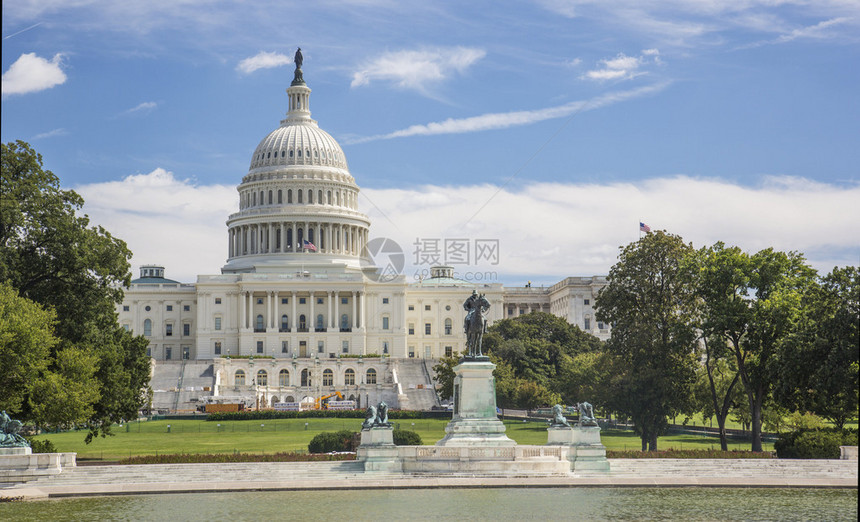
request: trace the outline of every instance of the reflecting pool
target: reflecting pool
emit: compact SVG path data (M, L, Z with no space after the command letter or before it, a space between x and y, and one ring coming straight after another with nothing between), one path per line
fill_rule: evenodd
M857 489L695 488L549 488L447 489L314 491L256 492L181 494L77 498L0 504L0 520L34 521L57 520L121 520L138 521L193 520L381 520L548 520L794 520L813 521L858 520Z

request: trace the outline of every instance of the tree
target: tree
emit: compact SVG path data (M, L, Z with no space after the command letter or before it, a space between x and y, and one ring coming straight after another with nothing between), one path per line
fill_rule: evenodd
M440 358L438 363L433 368L437 395L440 399L445 400L452 399L454 392L454 380L456 376L453 368L459 364L459 359L456 352L450 357L446 357Z
M696 362L695 358L696 334L693 322L696 304L693 280L694 273L686 259L694 250L679 237L660 231L647 235L622 249L619 260L610 270L607 285L596 298L597 319L613 324L612 335L605 348L612 359L611 382L614 392L609 405L611 409L627 414L634 422L634 429L641 438L643 450L657 450L657 437L667 427L667 417L691 408L691 387L695 377Z
M814 412L830 420L841 429L848 419L858 415L858 352L860 348L860 270L856 267L836 268L817 284L808 287L802 298L804 305L797 327L791 336L786 340L778 368L779 384L775 390L776 399L788 409Z
M39 393L22 402L19 416L40 423L65 416L68 422L86 422L90 429L88 441L95 435L109 433L111 423L135 417L145 398L149 377L149 364L145 352L147 341L141 337L134 338L117 325L115 306L122 301L122 288L130 283L129 261L131 254L124 242L112 236L101 227L90 227L88 217L77 214L83 204L82 198L72 190L61 190L59 179L50 171L43 169L41 157L25 142L2 144L2 178L0 182L0 280L15 288L22 296L56 312L54 335L60 340L50 351L46 381L30 391ZM41 401L62 391L68 398L75 397L90 402L91 407L52 409ZM89 368L97 385L86 384L84 368Z

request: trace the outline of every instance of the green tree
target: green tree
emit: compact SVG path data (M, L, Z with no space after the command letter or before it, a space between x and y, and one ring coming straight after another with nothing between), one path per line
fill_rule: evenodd
M84 202L74 191L61 189L59 179L42 165L42 158L25 142L2 144L2 177L0 181L0 280L15 288L22 296L56 312L54 334L61 341L49 350L47 379L38 387L40 402L23 401L21 415L24 419L42 422L63 416L40 401L62 389L70 396L93 401L90 408L68 408L67 417L87 416L74 420L89 425L88 442L95 435L109 433L111 423L135 417L146 396L149 377L149 363L145 355L146 339L133 337L117 325L115 306L122 301L122 288L130 283L129 261L131 254L124 242L112 236L101 227L89 227L89 217L77 215ZM83 385L80 370L85 367L92 369L97 386Z
M622 249L619 260L610 270L607 284L596 299L597 319L613 324L612 335L605 348L613 360L610 382L614 393L608 407L631 417L644 449L657 450L657 436L665 430L668 417L692 408L691 387L695 378L695 350L697 335L694 328L695 301L694 272L686 261L694 250L679 237L660 231L647 235Z
M454 389L454 382L455 374L453 368L459 364L458 354L455 351L452 356L440 358L437 364L433 367L437 396L442 400L448 400L453 397Z
M775 390L776 399L788 409L814 412L830 420L841 429L847 420L858 415L858 352L860 348L860 270L856 267L837 268L817 283L809 286L803 296L803 310L796 329L786 341L780 359L778 385Z

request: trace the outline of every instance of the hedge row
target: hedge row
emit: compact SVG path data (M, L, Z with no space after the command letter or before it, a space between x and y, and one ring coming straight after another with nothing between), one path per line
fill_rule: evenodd
M315 461L331 461L354 460L355 454L315 454L282 452L273 454L228 453L220 454L169 454L137 456L121 459L118 464L163 464L186 463L227 463L250 462L292 462Z
M284 419L319 418L339 418L364 419L366 415L366 410L318 410L296 411L256 410L251 411L216 413L211 413L206 416L206 421L220 421L259 420ZM400 410L389 410L388 415L389 419L402 420L436 418L451 418L451 412L443 411L422 411Z
M774 458L773 452L760 452L742 451L734 450L730 451L714 450L709 449L705 450L682 450L670 449L672 450L650 451L624 450L607 450L606 453L607 458L665 458L688 459L769 459Z
M858 429L852 429L822 428L813 430L802 430L781 434L774 444L775 449L779 458L814 459L840 459L840 446L858 446Z
M341 430L336 432L322 432L313 437L308 446L309 453L354 452L360 443L359 433L348 430ZM422 439L416 432L409 430L403 430L395 429L393 432L393 441L395 445L423 445Z

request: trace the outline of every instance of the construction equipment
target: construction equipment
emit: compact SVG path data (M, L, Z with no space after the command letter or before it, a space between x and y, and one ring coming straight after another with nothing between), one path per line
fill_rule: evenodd
M316 399L315 404L315 409L319 410L320 409L328 409L328 402L331 398L336 396L338 399L343 400L343 395L339 392L336 391L332 393Z

